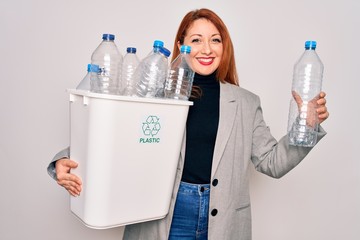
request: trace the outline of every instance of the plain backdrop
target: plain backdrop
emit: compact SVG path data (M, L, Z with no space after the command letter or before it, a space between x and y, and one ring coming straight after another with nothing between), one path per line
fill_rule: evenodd
M91 54L100 42L102 33L112 33L116 35L116 43L123 55L127 46L137 46L139 58L143 58L150 50L155 39L162 39L171 51L174 36L181 19L189 10L204 7L214 10L224 21L228 27L234 44L241 86L261 96L265 120L276 138L283 136L286 131L293 65L303 52L305 40L318 40L317 51L325 66L323 88L327 95L330 117L323 125L328 134L298 167L277 181L252 170L251 189L254 240L340 240L360 240L360 160L358 156L359 144L359 102L357 98L360 87L359 75L360 37L360 2L356 0L331 1L325 0L232 0L195 0L171 1L167 0L137 1L101 0L66 0L58 1L36 0L1 0L0 5L0 67L1 71L0 102L0 239L48 239L57 240L100 239L104 240L121 239L122 229L96 230L87 228L73 216L69 209L69 197L66 191L57 185L47 174L46 168L53 155L69 144L69 112L67 88L74 88L85 75Z

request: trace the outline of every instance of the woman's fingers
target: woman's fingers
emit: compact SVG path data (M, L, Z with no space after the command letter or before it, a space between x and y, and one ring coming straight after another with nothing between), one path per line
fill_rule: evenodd
M63 184L62 186L73 196L79 196L80 194L80 192L77 187L73 186L70 184Z
M81 191L81 186L79 185L77 185L72 182L70 182L70 183L65 186L65 187L70 194L74 196L79 196Z
M70 173L71 168L75 168L79 165L75 161L68 159L61 159L56 162L57 183L61 186L65 188L72 196L77 196L80 194L81 190L82 182L80 178L74 174Z
M316 103L318 104L318 106L316 110L318 114L319 123L321 123L326 120L329 116L329 113L327 109L326 104L327 103L326 98L325 99L326 93L324 92L320 92L319 97L319 98Z
M69 172L71 168L76 168L78 165L79 164L74 161L70 159L65 158L63 159L59 159L56 163L56 169L57 171L59 167L59 170L61 170Z
M63 179L57 181L59 185L65 188L71 195L76 196L80 195L80 193L82 189L81 184L78 184L77 182L69 180L64 180L67 178Z
M327 108L328 107L325 106L321 107L317 109L319 121L319 123L321 123L326 120L329 116L329 111L328 113Z
M300 96L296 91L292 91L292 93L293 97L299 108L300 108L303 102Z
M76 183L76 184L81 185L82 183L81 179L77 176L74 174L73 174L66 172L60 171L57 173L57 177L58 181L68 181Z
M79 193L81 190L81 184L76 183L78 182L67 180L62 180L64 181L60 181L60 185L61 185L67 188L72 188L76 189Z
M324 121L329 117L329 113L326 106L327 100L326 102L325 96L326 98L326 94L325 92L321 92L308 102L303 102L302 98L300 96L296 91L292 91L292 93L293 97L297 104L299 109L299 112L306 112L307 114L307 124L313 127L317 120L319 124L320 123Z
M326 101L325 96L326 94L323 92L322 91L319 95L319 97L316 101L317 104L320 105L326 105Z

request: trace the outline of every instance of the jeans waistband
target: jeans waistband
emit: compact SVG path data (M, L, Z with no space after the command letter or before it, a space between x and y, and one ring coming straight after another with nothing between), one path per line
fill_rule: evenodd
M189 183L181 181L180 183L179 192L183 193L201 195L209 195L210 191L210 184L199 184Z

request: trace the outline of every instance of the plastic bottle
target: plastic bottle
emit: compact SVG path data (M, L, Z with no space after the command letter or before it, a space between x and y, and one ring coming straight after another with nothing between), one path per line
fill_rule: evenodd
M165 98L169 98L181 100L188 100L190 96L193 84L194 72L191 68L189 64L189 54L191 51L191 46L182 45L180 48L180 54L174 59L170 65L170 67L164 90Z
M87 73L80 83L78 85L75 89L82 90L90 91L91 87L90 79L91 73L93 73L97 74L99 71L99 67L98 65L88 64L87 67Z
M137 68L135 75L136 87L134 91L134 95L141 97L158 98L164 98L164 86L167 75L168 67L168 58L170 54L169 50L163 47L158 50L158 52L154 52L142 60Z
M121 90L122 94L128 96L132 94L135 85L134 78L134 74L136 69L139 64L140 60L136 54L136 48L132 47L127 47L127 52L124 57L123 61L122 72L121 85Z
M288 123L288 132L289 144L297 146L311 147L315 145L317 141L318 121L318 116L316 112L316 103L317 97L321 90L323 73L324 66L315 50L317 45L316 41L305 41L305 50L301 57L294 65L292 89L293 98L291 98Z
M95 88L91 88L92 93L93 92L111 94L118 94L120 89L119 88L119 82L121 75L121 69L123 58L116 45L114 41L115 40L115 36L111 34L103 34L102 41L98 47L96 48L91 57L91 64L99 65L100 69L99 74L91 74L91 80L98 83L94 84Z

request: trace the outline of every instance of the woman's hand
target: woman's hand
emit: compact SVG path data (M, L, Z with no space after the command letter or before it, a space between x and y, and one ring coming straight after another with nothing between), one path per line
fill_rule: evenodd
M73 168L75 168L79 165L75 161L65 158L56 161L56 166L55 164L56 169L57 181L58 184L63 187L73 196L79 196L82 188L82 183L81 179L77 176L69 172Z
M312 126L314 126L316 121L320 124L324 121L329 117L329 113L327 110L326 104L326 100L325 98L326 94L325 92L321 92L315 97L312 100L305 104L303 104L303 101L299 95L294 91L292 91L292 94L298 106L299 110L300 113L305 112L307 112L307 125ZM314 116L314 112L310 110L315 109L316 109L316 112L317 116Z
M320 124L324 121L329 117L329 112L327 110L326 104L326 100L325 98L326 94L325 92L321 92L318 96L317 101L316 101L318 106L317 107L316 111L318 114L319 124Z

